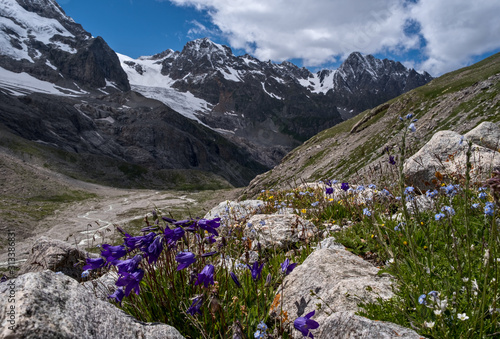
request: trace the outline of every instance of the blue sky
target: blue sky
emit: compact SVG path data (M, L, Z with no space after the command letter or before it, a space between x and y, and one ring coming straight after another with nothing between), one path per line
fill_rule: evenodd
M136 58L142 55L152 55L168 49L181 50L187 41L208 36L212 41L230 46L237 55L248 53L261 60L291 61L298 65L307 67L313 71L324 68L336 68L350 53L354 51L400 61L409 67L427 71L435 76L471 64L500 51L500 0L358 0L352 1L338 0L57 0L65 12L94 36L102 36L115 51Z

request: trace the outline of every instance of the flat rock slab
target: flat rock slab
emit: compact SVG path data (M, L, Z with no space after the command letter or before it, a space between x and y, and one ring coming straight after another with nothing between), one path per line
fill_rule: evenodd
M306 220L295 214L282 214L278 215L256 214L249 218L247 225L244 230L246 236L253 240L252 247L256 247L258 241L263 248L277 247L280 248L286 248L293 244L313 237L318 230L314 224Z
M278 314L282 309L287 312L289 319L294 319L303 316L316 309L318 302L322 304L321 309L317 310L313 318L322 326L329 314L336 312L349 312L353 313L359 310L358 303L362 301L374 302L378 296L387 299L393 296L391 285L392 281L389 275L378 276L379 270L363 259L345 250L334 247L317 249L300 265L295 268L284 280L283 284L278 291L280 295L279 302L273 304L274 308L270 310L271 314ZM311 295L311 290L321 299Z
M28 273L0 284L0 295L5 296L9 295L11 286L15 286L15 302L8 302L9 298L0 298L0 337L12 339L59 338L112 338L121 339L125 338L180 339L185 338L174 328L162 323L143 323L126 314L110 303L97 298L75 280L63 274L57 274L48 270L41 272ZM15 307L15 325L10 323L11 318L7 312L11 309L11 305Z
M358 339L362 338L371 339L399 339L403 338L408 339L425 339L414 331L410 329L389 322L377 321L358 316L348 312L337 312L326 318L323 324L313 333L320 333L314 338L319 339Z

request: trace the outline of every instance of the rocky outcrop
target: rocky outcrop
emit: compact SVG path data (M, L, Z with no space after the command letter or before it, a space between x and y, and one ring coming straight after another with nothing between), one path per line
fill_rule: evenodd
M14 280L9 280L0 284L0 295L7 295L11 286L15 286L15 302L9 303L7 298L0 298L0 318L1 328L0 337L5 338L21 338L25 339L46 338L157 338L180 339L184 338L176 329L165 324L139 322L108 302L99 299L94 296L84 287L80 285L73 279L63 274L57 274L51 271L45 271L34 273L28 273L18 277ZM14 305L15 315L13 322L8 313Z
M483 122L473 129L465 134L464 136L467 140L471 140L475 144L489 149L495 151L500 151L500 128L496 124L491 122L486 121Z
M451 180L465 177L466 164L468 145L468 141L466 137L452 131L439 131L416 153L405 162L403 171L407 183L422 191L435 188L445 176ZM500 153L490 149L480 146L474 144L471 149L471 155L470 160L472 167L470 174L473 181L480 181L486 179L490 174L493 169L500 166ZM476 131L470 134L476 136Z
M313 224L297 215L293 214L267 215L269 214L256 214L249 218L247 225L244 230L245 234L248 238L254 240L251 247L255 248L258 242L264 248L281 248L285 249L302 240L311 239L315 236L318 231L317 227Z
M346 312L353 313L359 310L358 302L375 302L377 297L387 299L393 296L390 275L378 275L378 269L354 254L334 246L330 248L323 248L315 250L304 262L293 270L284 280L278 291L279 296L274 299L280 301L273 304L274 308L270 310L271 314L278 314L281 310L286 311L290 320L303 316L316 309L318 302L322 307L315 312L314 319L322 327L329 315L338 312ZM300 332L294 331L295 337L300 338ZM323 338L327 337L327 332L323 331ZM311 291L315 294L311 296Z
M227 200L222 202L217 206L213 208L205 214L204 219L212 219L217 217L221 218L223 223L228 224L228 225L244 219L249 216L253 214L258 213L263 207L265 203L261 200L245 200L240 202Z
M62 241L43 236L35 242L25 263L20 268L18 274L21 275L30 272L40 272L48 269L54 272L60 272L78 281L81 281L82 265L78 265L79 263L83 263L89 255L88 253L74 246Z
M425 339L414 331L410 329L389 322L375 321L355 315L349 312L337 312L326 318L321 326L317 329L318 335L314 338L321 339L358 339L362 338L371 339L394 339L398 338L413 339Z

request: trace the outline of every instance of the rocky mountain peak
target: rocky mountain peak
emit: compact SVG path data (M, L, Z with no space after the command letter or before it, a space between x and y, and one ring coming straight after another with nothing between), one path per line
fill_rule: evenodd
M181 55L188 55L195 58L195 60L201 59L206 56L210 56L211 58L218 57L222 59L233 57L232 50L227 46L218 44L213 42L208 38L204 38L191 41L187 43L181 53Z

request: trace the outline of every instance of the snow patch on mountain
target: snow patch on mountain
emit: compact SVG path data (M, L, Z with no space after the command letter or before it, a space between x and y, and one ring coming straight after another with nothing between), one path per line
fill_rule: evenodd
M60 22L54 19L46 18L32 12L27 11L14 0L0 0L0 54L9 56L17 60L25 59L34 62L31 55L36 56L36 51L30 51L26 42L32 39L42 42L46 45L53 44L55 47L71 53L76 53L76 50L61 42L52 40L55 35L67 37L74 37L74 35L64 28Z
M62 96L75 96L89 93L81 90L81 92L61 87L49 82L40 80L26 73L15 73L0 67L0 89L17 96L26 95L30 93L36 92L48 94L52 94Z

